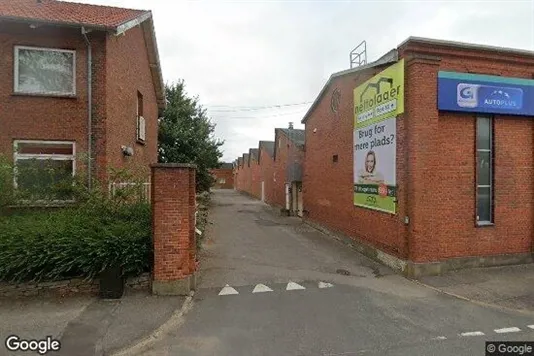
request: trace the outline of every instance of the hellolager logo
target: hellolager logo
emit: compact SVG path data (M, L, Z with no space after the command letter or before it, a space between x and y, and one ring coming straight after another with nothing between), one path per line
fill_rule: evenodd
M377 121L391 116L395 116L404 112L404 61L402 60L383 71L378 75L374 77L355 89L354 94L354 99L355 103L354 110L355 120L356 126L366 125L372 122Z

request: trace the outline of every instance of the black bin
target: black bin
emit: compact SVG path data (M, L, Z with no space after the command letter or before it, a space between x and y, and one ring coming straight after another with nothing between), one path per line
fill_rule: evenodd
M100 273L100 298L105 299L119 299L123 296L124 290L124 279L122 275L122 267L109 267Z

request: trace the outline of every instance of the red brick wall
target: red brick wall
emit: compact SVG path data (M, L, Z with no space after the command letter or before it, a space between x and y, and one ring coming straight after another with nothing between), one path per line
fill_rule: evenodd
M251 194L251 170L248 164L248 159L245 159L243 165L241 172L240 172L242 176L241 179L242 184L241 185L241 191Z
M246 172L245 170L246 164L242 164L242 165L238 167L237 176L237 189L240 191L246 191Z
M412 219L409 227L410 259L417 262L432 261L464 256L480 256L510 253L528 253L532 247L534 231L534 138L534 122L532 118L496 115L494 119L494 179L495 227L475 227L476 191L475 184L476 170L476 115L468 113L449 113L437 111L437 71L442 70L488 74L532 79L534 59L529 60L490 53L479 53L411 45L405 49L404 55L409 56L416 52L429 53L439 56L442 60L415 59L407 65L407 76L410 83L407 99L410 161L410 215Z
M182 279L194 273L195 269L196 250L195 233L195 212L196 208L195 193L195 169L180 165L158 165L152 168L152 205L153 225L154 261L153 275L154 281L170 281Z
M257 160L251 157L250 162L250 172L251 180L250 189L249 193L254 197L258 199L261 199L261 179L262 181L260 174L261 172Z
M263 148L259 150L260 160L259 170L260 182L260 199L261 197L261 182L264 181L265 199L265 203L272 204L274 200L274 183L273 179L274 167L274 162L271 156Z
M397 256L405 256L406 252L401 222L398 216L402 216L402 201L400 205L401 214L397 216L353 206L353 89L381 70L376 69L357 74L349 75L335 79L306 123L306 146L305 167L303 183L303 205L309 219L320 223L332 229L364 241ZM402 133L402 118L397 123L397 172L399 171L403 148L403 140L399 137ZM340 106L337 115L331 111L330 100L332 93L337 88L341 93ZM398 188L402 188L402 176L397 173ZM338 162L334 163L332 157L338 154Z
M87 58L86 45L79 29L44 27L34 30L25 25L2 23L0 28L0 76L3 80L0 86L0 124L3 128L0 132L0 153L12 158L13 152L13 140L18 139L45 140L66 140L75 141L78 156L82 157L88 152L87 141ZM95 32L89 34L93 52L93 101L93 168L94 176L104 180L109 166L120 167L142 166L148 179L149 170L148 165L157 161L157 124L158 112L143 35L139 27L128 30L124 36L107 36L103 33ZM21 45L76 50L76 97L70 98L13 95L14 45ZM147 143L144 147L135 143L136 127L135 116L138 89L144 96L144 114L147 124ZM135 147L134 157L123 158L120 145ZM77 172L81 174L84 167L81 158L77 165Z
M148 176L148 168L151 163L157 162L158 110L153 82L143 33L141 27L134 27L121 36L108 36L106 45L107 53L106 73L107 77L107 127L108 137L106 145L107 151L107 159L110 167L126 167L132 170L144 170ZM136 136L137 91L143 95L143 114L146 124L146 139L145 144L137 143ZM134 155L129 157L123 155L121 149L122 145L134 148Z
M213 188L218 189L233 189L234 185L234 174L233 169L213 169L210 171L216 180L214 184ZM224 184L219 183L219 179L221 179L221 178L225 180Z
M285 187L285 183L288 182L288 172L290 161L304 163L304 152L303 148L297 146L280 130L275 130L275 158L273 170L274 172L273 184L272 201L271 203L279 207L285 208L286 204Z
M33 30L26 25L17 25L5 23L0 23L0 76L2 80L0 84L0 147L0 153L12 158L13 152L13 140L19 139L40 140L67 140L76 142L76 152L81 153L87 152L87 77L86 46L79 30L59 28L44 27ZM14 95L14 45L19 45L76 50L76 97L70 98ZM94 54L96 63L103 58L104 37L93 34L92 39L98 49ZM101 102L104 108L103 91L95 91L93 100ZM94 79L95 86L102 86L104 78L97 75ZM78 162L77 168L82 168L82 162ZM95 114L99 115L102 110L97 110Z
M287 160L288 150L287 146L288 142L288 138L277 130L275 132L275 145L274 149L275 151L273 175L273 185L272 200L271 204L281 208L285 207L285 186L287 174Z
M495 54L415 46L401 49L401 56L406 58L406 79L405 114L397 118L397 165L398 203L397 214L393 215L355 207L352 200L353 178L353 152L352 148L353 116L353 89L382 69L369 70L335 79L306 123L306 157L303 187L304 207L310 219L373 245L387 252L416 262L437 261L453 257L492 255L506 253L525 253L531 251L534 232L534 120L530 118L495 116L495 227L475 227L475 114L437 112L437 71L444 70L527 78L532 78L534 61ZM341 91L341 105L338 114L332 113L330 107L331 92L337 87ZM410 218L408 226L403 223L404 215ZM332 162L333 154L338 154L338 163Z

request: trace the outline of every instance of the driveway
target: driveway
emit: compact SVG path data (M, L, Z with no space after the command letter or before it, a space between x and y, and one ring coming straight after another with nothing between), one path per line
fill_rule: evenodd
M278 216L267 205L229 190L215 191L210 216L211 223L202 256L201 278L192 308L185 316L181 325L164 335L138 354L149 355L215 355L219 356L288 355L483 355L486 341L499 340L534 340L534 314L522 313L475 304L446 295L408 280L302 223L299 219Z

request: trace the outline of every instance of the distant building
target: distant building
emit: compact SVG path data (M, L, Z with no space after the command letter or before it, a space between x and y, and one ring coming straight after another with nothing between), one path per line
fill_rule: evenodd
M220 167L215 169L211 169L210 172L214 178L215 182L213 186L214 189L234 189L234 165L231 163L222 163Z

